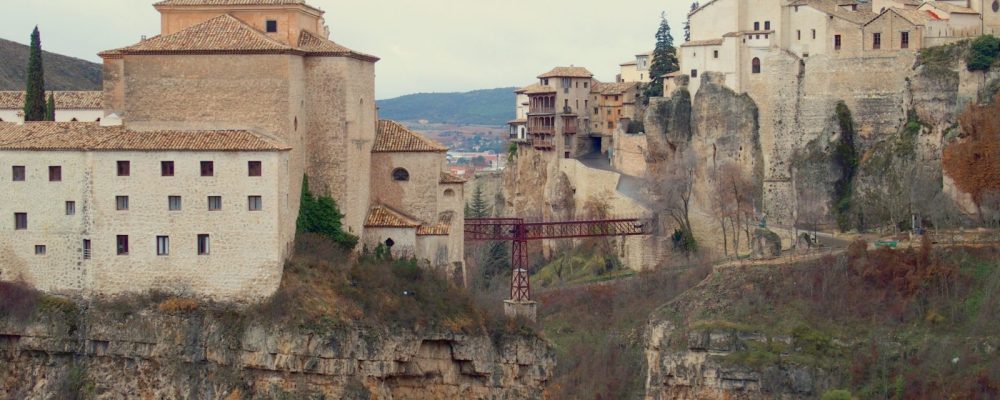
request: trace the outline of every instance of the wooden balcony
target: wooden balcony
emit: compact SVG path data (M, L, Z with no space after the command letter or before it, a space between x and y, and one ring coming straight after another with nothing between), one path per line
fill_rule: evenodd
M566 135L573 135L577 134L577 125L575 124L571 124L573 125L568 125L564 126L563 133Z
M555 114L555 109L554 107L548 108L550 107L533 107L529 109L528 114L531 115Z
M554 135L554 127L548 126L542 126L540 127L529 127L528 131L529 135Z
M554 142L552 140L544 139L532 139L532 145L535 149L542 150L551 150L555 148Z

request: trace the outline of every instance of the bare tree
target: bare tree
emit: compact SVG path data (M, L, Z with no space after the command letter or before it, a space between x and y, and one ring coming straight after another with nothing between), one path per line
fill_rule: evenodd
M691 151L677 150L666 164L661 166L649 176L649 187L652 188L654 207L672 219L676 224L681 232L693 238L694 234L690 220L690 213L694 182L696 178L696 171L697 161Z

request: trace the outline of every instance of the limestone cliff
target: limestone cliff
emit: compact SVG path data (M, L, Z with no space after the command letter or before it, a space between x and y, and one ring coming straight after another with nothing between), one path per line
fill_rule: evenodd
M500 335L495 337L436 332L345 327L321 334L307 334L291 327L242 324L237 316L228 313L171 315L153 312L129 314L83 312L76 318L69 311L55 309L24 322L9 318L0 321L0 397L24 399L68 398L73 393L88 398L226 399L273 398L416 399L437 398L490 399L511 398L539 398L554 366L554 355L543 341L534 336Z

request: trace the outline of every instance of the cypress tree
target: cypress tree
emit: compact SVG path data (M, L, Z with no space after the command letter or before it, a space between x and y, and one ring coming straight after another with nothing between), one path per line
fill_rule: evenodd
M661 13L661 20L659 28L656 34L656 46L653 55L654 59L650 68L650 74L652 81L647 88L647 97L658 97L663 95L663 75L678 71L679 67L670 27L665 15L665 13Z
M41 121L45 119L46 115L46 104L44 84L44 78L42 58L42 53L40 41L40 35L37 25L31 35L30 52L27 73L26 88L24 110L24 121Z
M48 96L48 99L46 103L46 108L45 121L55 121L55 104L54 95L50 92Z

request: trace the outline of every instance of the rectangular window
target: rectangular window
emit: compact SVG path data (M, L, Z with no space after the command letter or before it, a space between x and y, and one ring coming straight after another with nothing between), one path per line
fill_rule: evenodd
M765 21L764 26L764 30L769 30L771 29L771 25L770 21Z
M210 236L207 234L199 234L197 237L197 245L198 255L209 255L210 251Z
M44 245L36 245L35 248L35 254L38 255L45 255L46 253L46 246Z
M62 180L61 167L62 166L49 166L49 181L52 182L57 182Z
M698 76L698 71L696 69L692 69L694 70L691 70L691 77L693 78L697 78Z
M875 49L880 49L881 47L881 34L879 33L873 33L872 44L872 48Z
M128 161L117 161L117 176L130 176L130 162Z
M760 29L760 23L758 22L754 22L754 31L759 31Z
M200 168L201 176L205 177L209 177L214 176L214 163L211 161L200 161Z
M130 209L129 208L129 200L128 196L116 196L116 210L122 211Z
M585 81L584 84L584 88L588 88L589 84L590 83Z
M262 176L262 161L248 161L248 176L253 177L258 177Z
M65 212L67 216L75 215L76 211L75 202L73 201L66 201L65 204Z
M275 20L267 20L266 23L266 32L271 33L276 33L277 31L277 21Z
M834 46L835 50L840 50L841 48L841 35L835 35L834 40Z
M169 236L156 236L157 256L164 256L169 255Z
M181 196L168 196L168 211L181 211L182 207L182 200Z
M248 196L248 201L249 211L262 211L262 196Z
M15 230L27 230L28 226L28 218L27 213L14 213L15 221Z
M12 181L25 181L26 179L25 166L12 166Z
M83 257L86 261L86 259L91 259L91 241L88 239L84 239L83 242Z
M901 41L900 48L905 49L909 48L909 32L901 32Z
M811 32L812 38L814 41L817 37L816 29L812 29Z
M718 59L719 57L719 52L718 50L714 50L713 53L713 58Z
M174 176L174 161L161 161L161 176L170 177Z
M117 235L116 240L116 250L118 255L128 255L129 251L129 241L127 235Z
M801 40L801 30L798 30L796 31L797 35L797 40Z
M221 196L208 196L208 211L217 211L221 210L222 206L222 200Z

